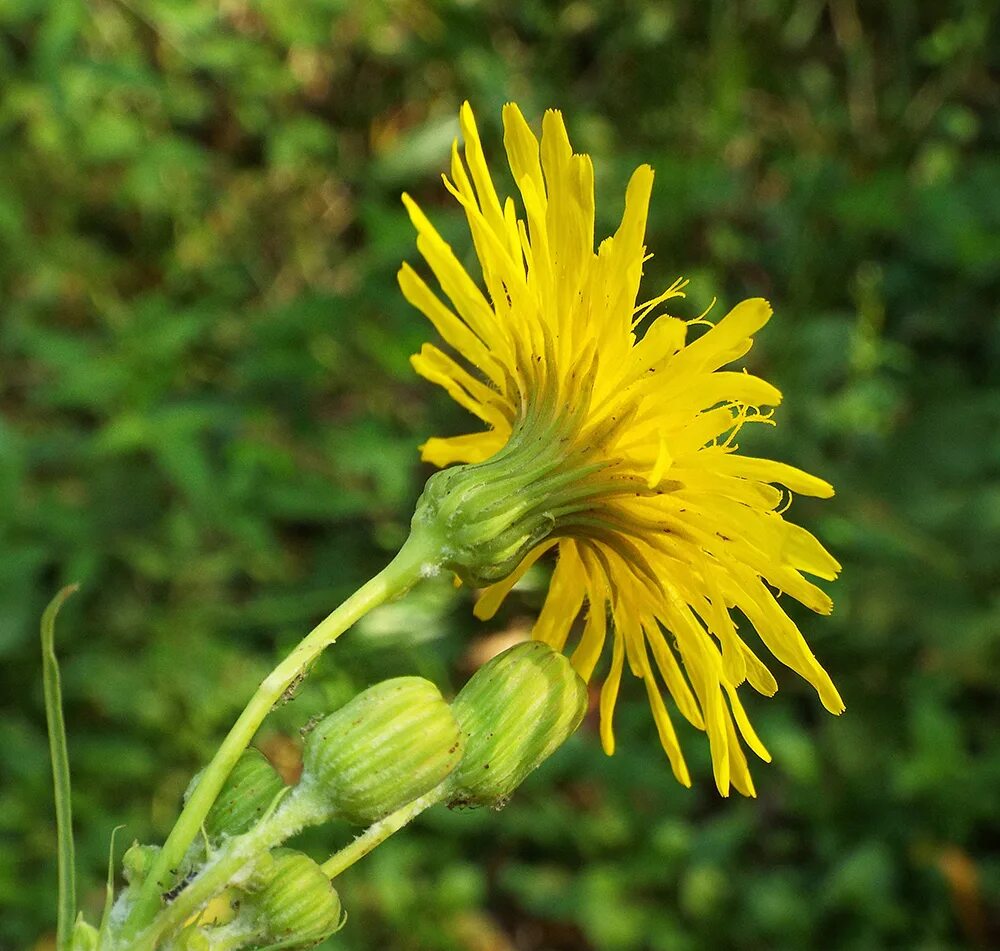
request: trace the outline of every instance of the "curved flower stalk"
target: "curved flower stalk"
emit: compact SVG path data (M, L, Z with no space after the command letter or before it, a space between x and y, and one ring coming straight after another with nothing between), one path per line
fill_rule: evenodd
M614 752L612 717L625 664L645 686L663 747L679 782L690 786L690 776L663 695L669 693L682 717L708 734L717 787L755 795L743 743L766 761L770 756L750 724L736 689L745 682L768 697L778 689L774 677L738 630L734 612L744 615L773 655L811 683L830 712L843 711L840 695L775 596L780 591L824 615L833 603L806 575L832 580L841 566L808 531L782 518L793 493L829 498L834 491L827 482L780 462L740 455L736 439L744 424L773 421L763 409L780 403L780 391L763 379L726 367L745 355L772 312L764 299L744 300L715 325L655 315L663 303L684 293L680 279L645 303L636 303L646 251L643 240L654 172L641 165L629 181L621 225L594 250L594 175L590 157L573 153L560 112L546 111L539 142L515 104L503 109L504 145L524 211L509 196L501 202L491 178L469 103L461 108L464 156L455 143L446 186L465 212L482 275L483 292L414 201L403 197L418 234L417 245L442 291L438 294L406 263L398 274L403 293L432 323L450 352L428 342L412 360L415 368L481 421L483 427L467 435L427 440L422 457L440 467L463 463L431 478L423 500L424 515L444 527L449 567L474 584L487 585L475 609L479 618L489 618L527 568L551 549L558 555L551 584L532 636L564 651L584 618L570 655L577 672L588 681L610 640L611 666L601 691L601 737L606 752ZM690 328L701 323L709 328L696 337Z

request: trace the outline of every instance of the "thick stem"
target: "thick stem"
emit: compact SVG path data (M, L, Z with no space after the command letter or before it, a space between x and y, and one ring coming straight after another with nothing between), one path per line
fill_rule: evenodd
M447 781L435 789L392 813L383 819L373 824L350 844L329 858L321 867L325 873L331 880L362 858L425 810L443 799L448 789Z
M178 868L189 846L199 833L202 824L231 770L267 715L289 687L304 675L316 657L359 618L378 605L405 592L421 577L436 573L440 563L440 544L424 527L419 532L415 529L393 561L315 627L262 682L204 771L159 854L130 911L122 930L123 939L134 936L150 923L161 907L161 893L173 884L171 870Z

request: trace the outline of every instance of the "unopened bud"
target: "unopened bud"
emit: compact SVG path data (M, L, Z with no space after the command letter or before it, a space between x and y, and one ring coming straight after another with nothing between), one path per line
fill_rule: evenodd
M137 887L144 882L159 850L158 846L141 844L136 840L126 851L122 858L123 873L126 881L131 885Z
M453 790L451 798L453 804L501 807L526 776L552 754L579 726L587 707L587 688L566 657L542 642L532 641L516 645L492 659L478 670L454 700L452 709L465 737L465 756L452 777Z
M285 786L283 780L264 755L256 748L248 748L242 754L230 773L214 804L204 820L205 833L212 839L242 834L254 826L273 803L277 795Z
M84 920L81 913L76 920L70 938L70 951L97 951L99 940L99 932L95 927Z
M459 727L449 706L432 683L420 677L400 677L376 684L321 721L307 737L303 755L303 776L300 785L324 801L333 814L358 824L369 824L438 787L462 760L462 742Z
M338 894L318 864L303 853L285 849L272 852L273 859L255 881L256 890L251 897L254 912L262 930L261 937L270 942L280 942L282 947L308 947L339 930L345 920Z

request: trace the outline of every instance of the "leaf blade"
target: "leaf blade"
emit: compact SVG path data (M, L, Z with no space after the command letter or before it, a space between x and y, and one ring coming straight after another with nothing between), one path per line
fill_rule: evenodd
M55 650L55 621L62 604L80 587L74 583L60 590L46 608L41 619L41 636L45 706L53 780L58 846L58 886L57 937L56 944L58 951L70 951L76 913L75 862L72 820L71 790L66 733L62 705L61 677Z

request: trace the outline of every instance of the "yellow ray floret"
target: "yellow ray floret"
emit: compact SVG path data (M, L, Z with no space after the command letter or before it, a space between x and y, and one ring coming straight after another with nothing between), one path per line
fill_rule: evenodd
M406 264L398 275L404 296L431 321L446 349L427 343L413 359L414 368L477 418L483 427L463 436L431 439L422 447L424 458L439 466L512 458L522 467L545 455L538 482L523 498L544 499L545 528L518 566L482 594L476 614L491 617L518 578L545 552L556 551L555 570L533 636L569 654L580 675L590 680L606 653L611 663L600 693L601 739L609 754L614 750L612 719L625 667L644 684L660 739L679 782L691 782L665 695L670 696L678 714L709 736L717 788L755 795L743 747L767 761L770 756L751 726L736 690L744 682L768 697L778 688L774 677L740 632L752 628L770 653L813 685L826 709L839 714L844 706L834 685L777 599L781 592L822 614L831 612L831 600L807 576L831 580L841 566L810 533L782 517L793 492L826 498L834 493L829 483L784 463L740 455L734 437L747 422L767 422L782 396L771 383L729 365L743 357L772 313L766 300L746 299L715 324L654 314L669 299L684 296L682 280L642 304L637 302L646 251L644 237L654 172L640 165L628 184L621 224L594 249L594 172L589 156L574 154L560 113L545 112L540 142L513 103L503 109L504 147L521 203L497 195L469 104L460 114L464 153L455 145L445 186L464 210L481 271L474 279L416 204L404 195L421 253L439 289Z

